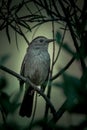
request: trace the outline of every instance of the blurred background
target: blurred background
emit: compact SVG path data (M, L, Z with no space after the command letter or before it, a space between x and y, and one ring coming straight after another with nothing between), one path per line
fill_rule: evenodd
M74 95L78 97L78 87L76 89L72 89L76 86L81 86L79 82L83 74L86 70L83 72L78 52L75 47L75 45L70 31L68 25L68 21L62 9L60 0L59 1L53 0L55 1L47 1L37 0L33 1L21 0L16 1L10 0L0 0L0 18L1 16L0 25L0 65L3 65L19 74L20 74L20 69L23 58L26 52L27 46L28 48L27 39L30 43L36 36L44 36L48 38L56 38L56 42L49 45L49 50L51 61L51 66L52 68L53 53L55 53L54 60L58 56L56 63L53 67L53 71L52 76L55 76L62 69L66 66L73 57L75 59L69 67L63 75L63 73L55 79L52 83L52 87L50 95L51 97L50 99L56 110L58 110L66 100L66 99L70 97L70 104L73 96ZM7 82L6 83L3 88L1 86L0 94L1 98L0 102L1 104L0 108L4 108L1 106L4 106L6 110L5 111L6 117L3 118L2 110L0 113L0 123L2 129L3 119L5 118L5 123L8 123L9 128L16 129L24 129L28 126L31 121L32 117L30 118L24 117L20 117L18 112L21 104L24 92L20 93L19 85L19 81L18 79L2 70L0 70L0 85L2 85L2 76L4 80L3 83ZM71 11L69 15L71 25L74 31L73 33L78 43L78 48L82 47L80 42L81 40L81 31L87 31L84 27L80 26L77 28L75 27L78 25L75 21L78 17L81 21L80 16L84 7L84 13L87 13L87 11L84 6L85 6L86 2L85 0L79 0L71 2L67 0L62 2L64 8ZM77 126L86 119L86 114L85 110L78 112L77 107L74 112L71 108L73 105L71 104L70 108L62 114L61 118L58 120L57 125L67 129L71 126ZM45 101L42 96L38 95L36 111L34 121L39 121L37 120L43 119L45 110ZM87 62L86 55L84 56L82 52L83 58L86 66ZM53 116L49 110L49 120ZM78 104L79 100L76 98L74 103ZM45 93L47 95L47 87ZM3 94L7 94L3 98ZM46 5L49 5L47 10ZM80 24L82 21L77 22ZM80 27L83 29L84 30L80 30ZM59 51L59 56L57 55ZM38 130L42 128L37 128ZM75 7L72 5L75 4ZM48 11L51 10L52 12ZM36 127L34 129L36 130ZM55 51L54 49L55 46Z

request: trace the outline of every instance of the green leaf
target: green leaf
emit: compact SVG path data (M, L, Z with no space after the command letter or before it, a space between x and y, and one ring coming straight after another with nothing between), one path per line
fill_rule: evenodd
M80 88L81 84L80 80L78 78L68 74L64 73L63 76L64 83L63 81L63 83L65 95L70 98L71 96L75 96L74 97L78 95L78 92Z
M8 9L9 10L12 3L12 0L8 0L8 1L7 5Z
M19 49L18 42L17 31L15 29L15 38L17 49L18 51ZM16 27L16 26L15 25L15 27Z
M29 30L30 32L31 30L31 29L29 25L25 22L23 21L19 21L19 24L23 27Z
M81 86L82 90L86 96L87 94L87 68L86 68L81 77L80 82L81 80ZM84 90L83 88L84 85Z
M4 78L6 77L0 76L0 90L6 87L7 83L7 80Z
M1 107L2 107L5 114L7 115L8 113L12 113L19 107L20 103L17 103L18 98L16 101L17 102L10 102L10 95L9 97L6 93L2 92L0 94L0 101Z
M9 30L9 26L7 21L6 29L6 33L9 43L11 42Z
M66 43L65 42L62 46L63 49L73 56L78 60L79 59L79 55L73 51L71 47L68 47L70 46Z
M81 97L80 93L81 89L81 83L79 78L78 80L78 78L66 73L64 73L63 76L63 82L58 82L55 84L53 85L57 85L55 86L63 88L64 93L67 98L68 102L67 101L67 106L66 106L68 110L71 110L74 106L75 108L76 102L74 101L78 101L83 98Z
M63 83L61 82L56 82L51 84L58 88L64 88Z
M57 32L56 35L56 41L59 45L61 42L62 36L60 32Z
M69 53L74 56L75 55L75 51L74 53L71 48L70 48L68 44L64 43L62 47Z
M22 2L20 3L19 4L16 10L15 9L15 14L19 12L22 8L24 5L24 3Z
M0 94L0 104L3 110L6 115L8 114L8 109L9 111L10 107L9 97L6 93L2 92Z
M18 98L19 100L21 96L21 91L19 91L19 92L15 94L11 102L11 111L10 112L12 113L22 104L18 102ZM13 97L13 94L12 95Z
M10 56L11 55L7 54L1 57L0 58L0 65L4 64L8 59Z

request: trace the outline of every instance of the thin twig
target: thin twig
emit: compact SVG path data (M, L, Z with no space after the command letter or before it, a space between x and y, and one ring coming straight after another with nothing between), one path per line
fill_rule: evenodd
M53 41L53 49L52 60L52 64L50 72L50 76L49 81L52 77L52 76L54 65L55 52L55 41ZM51 82L48 87L48 92L47 96L50 98L51 91L52 87L51 86ZM54 40L54 22L52 22L52 28L53 38Z
M66 24L63 35L59 48L57 55L54 62L55 65L56 61L58 61L59 55L60 54L63 43L64 38L65 36L67 25L68 24Z

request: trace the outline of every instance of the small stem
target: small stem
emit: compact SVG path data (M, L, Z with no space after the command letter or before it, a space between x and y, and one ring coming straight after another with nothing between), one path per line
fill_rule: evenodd
M52 64L50 72L50 75L49 82L52 77L53 70L54 64L55 52L55 41L53 41L53 49L52 60ZM52 83L49 83L47 95L50 100L51 88L52 90L51 84ZM52 22L52 26L53 38L54 40L54 22Z

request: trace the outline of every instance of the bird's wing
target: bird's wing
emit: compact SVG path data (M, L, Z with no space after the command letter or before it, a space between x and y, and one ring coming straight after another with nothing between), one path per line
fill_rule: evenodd
M25 83L25 88L26 86L25 91L24 98L23 99L19 113L20 115L24 117L25 116L30 117L32 113L33 106L34 92L33 88L27 83ZM26 60L26 56L25 56L21 66L20 74L23 76L25 76L25 68ZM24 88L23 87L24 82L21 80L20 81L20 88Z
M41 90L44 92L48 82L49 77L50 67L49 68L49 69L47 77L43 84L41 86Z

